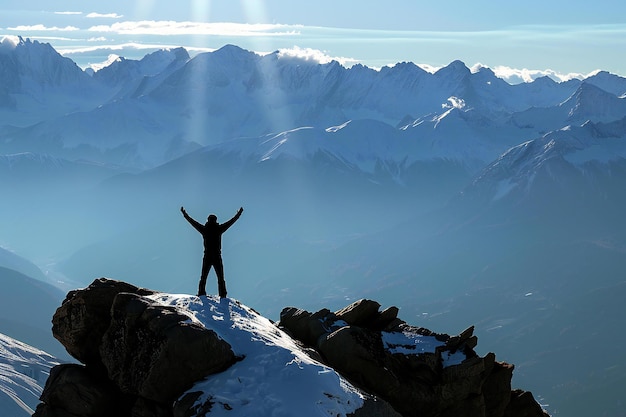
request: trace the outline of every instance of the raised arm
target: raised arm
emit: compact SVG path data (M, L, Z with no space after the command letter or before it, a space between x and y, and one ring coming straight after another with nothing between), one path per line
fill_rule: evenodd
M202 233L203 229L203 225L202 225L194 219L189 216L184 208L184 207L181 206L181 211L184 217L198 232Z
M235 216L226 222L221 224L222 233L223 232L224 232L234 224L239 218L243 212L243 208L241 207L240 207Z

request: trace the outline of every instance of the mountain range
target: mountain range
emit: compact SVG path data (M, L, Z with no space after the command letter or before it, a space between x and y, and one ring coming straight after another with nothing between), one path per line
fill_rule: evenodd
M3 274L41 281L66 291L104 275L171 292L194 291L202 255L201 240L179 215L182 204L200 222L212 210L224 221L243 205L245 215L224 237L224 260L229 291L269 317L278 316L278 306L297 305L313 310L343 306L346 300L370 297L400 308L405 316L455 334L474 323L479 338L517 366L515 378L547 401L551 415L581 416L619 410L619 388L626 380L625 356L616 347L626 340L619 331L624 285L626 234L623 221L626 172L626 78L601 71L583 80L556 82L547 77L511 86L485 67L472 71L458 60L432 74L409 62L376 70L358 65L349 68L271 53L262 56L231 45L192 57L182 48L155 52L138 61L121 58L96 73L85 72L46 43L22 39L13 50L0 49L0 211L0 245L32 261L43 273L2 262ZM598 350L599 337L615 341L581 361L580 356Z

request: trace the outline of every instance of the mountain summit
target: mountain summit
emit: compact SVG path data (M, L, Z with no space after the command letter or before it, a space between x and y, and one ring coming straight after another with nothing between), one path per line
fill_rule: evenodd
M71 291L53 318L53 334L82 365L72 364L59 365L52 370L35 416L190 416L373 416L440 416L547 417L529 393L510 389L513 366L496 361L493 352L481 358L473 349L477 342L472 327L454 337L411 326L397 318L398 309L393 306L379 313L379 304L370 300L361 300L333 313L328 310L311 313L295 308L283 309L280 323L275 324L233 299L167 294L139 288L123 282L99 279L85 289Z

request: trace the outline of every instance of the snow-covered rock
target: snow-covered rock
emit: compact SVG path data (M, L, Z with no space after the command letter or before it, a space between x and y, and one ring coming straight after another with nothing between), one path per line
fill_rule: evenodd
M84 365L59 365L53 369L34 416L55 416L55 410L82 411L86 416L144 415L149 411L165 416L339 416L456 416L460 410L487 411L493 416L546 416L539 406L516 408L510 405L512 366L496 362L494 353L481 358L472 350L477 341L472 327L455 338L408 325L396 317L397 307L378 312L379 304L370 300L362 300L334 313L327 310L312 314L294 308L286 309L279 326L234 299L161 293L136 287L126 283L100 278L85 289L71 291L53 318L53 333ZM317 346L305 346L288 333L300 333L299 329L320 329Z

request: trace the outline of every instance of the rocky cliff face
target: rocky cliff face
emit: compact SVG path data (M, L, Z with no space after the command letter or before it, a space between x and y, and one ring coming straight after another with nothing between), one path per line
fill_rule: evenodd
M81 364L64 364L53 368L34 416L39 417L105 416L176 417L206 416L226 411L233 416L249 415L244 408L223 401L218 412L213 406L216 402L211 393L199 391L194 383L233 368L236 362L252 360L235 353L237 349L183 308L160 303L158 293L118 281L98 279L87 288L70 292L53 317L53 334ZM397 318L398 308L392 307L380 312L378 302L361 300L337 312L327 310L311 313L294 308L284 308L279 324L271 326L279 337L293 337L314 362L332 367L347 381L361 390L363 402L352 411L338 414L319 411L313 415L390 416L437 416L546 417L529 392L511 391L512 365L495 361L495 355L491 353L481 358L473 350L477 341L470 328L458 336L452 337L409 325Z
M463 416L482 417L547 416L529 392L519 390L511 391L512 365L496 361L493 352L479 358L473 349L477 343L472 326L457 336L435 333L427 329L412 326L397 318L398 308L392 307L379 313L380 304L370 300L360 300L335 313L325 310L312 313L294 308L287 308L282 311L279 325L306 346L314 349L324 361L365 391L389 402L392 407L405 417L444 416L456 417Z

